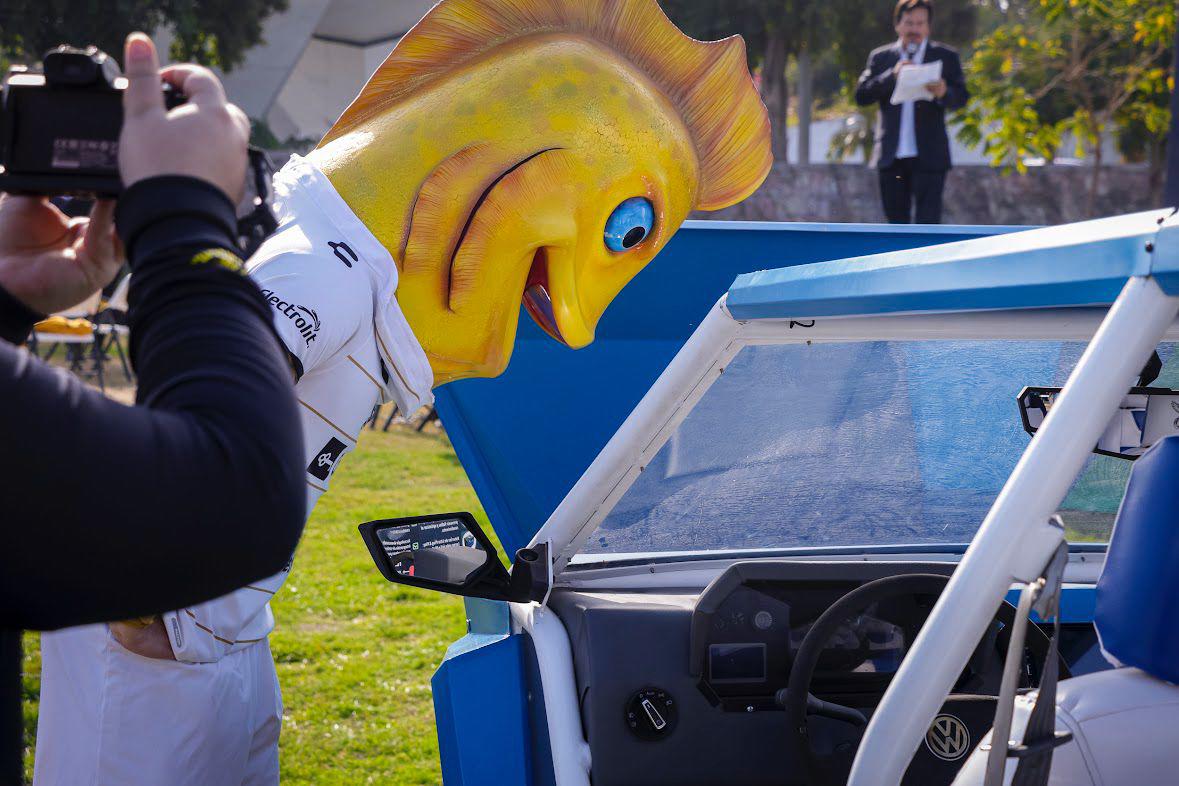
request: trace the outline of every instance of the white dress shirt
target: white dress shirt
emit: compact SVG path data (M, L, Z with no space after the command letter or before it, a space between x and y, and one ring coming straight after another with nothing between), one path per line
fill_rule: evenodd
M897 159L908 158L915 158L919 155L915 132L915 101L906 101L901 104L901 113L898 144L895 156ZM917 51L909 61L915 64L922 64L926 52L927 44L927 39L922 41ZM899 44L903 58L905 53L905 46L902 40Z

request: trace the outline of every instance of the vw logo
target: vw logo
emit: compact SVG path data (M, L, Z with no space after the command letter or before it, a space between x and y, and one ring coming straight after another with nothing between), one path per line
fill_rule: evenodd
M970 749L970 734L965 724L958 717L948 714L941 714L934 719L925 737L925 745L934 756L945 761L954 761L962 757Z

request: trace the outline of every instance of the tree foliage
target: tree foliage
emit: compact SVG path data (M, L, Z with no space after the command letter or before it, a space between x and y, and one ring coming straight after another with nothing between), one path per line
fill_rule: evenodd
M1069 152L1077 157L1093 156L1093 176L1090 181L1090 200L1094 199L1102 158L1103 135L1137 133L1140 147L1158 150L1169 126L1170 49L1175 33L1175 0L1037 0L1027 4L1025 14L1011 23L1002 25L978 42L967 74L972 95L959 136L966 144L981 145L993 165L1024 172L1027 157L1041 157L1050 161ZM1075 142L1071 150L1063 148L1070 137Z
M48 49L63 43L79 46L94 44L121 61L123 40L128 33L137 30L152 33L167 29L173 37L169 54L175 60L193 61L230 70L241 63L247 50L262 41L262 24L269 15L287 8L288 0L3 0L3 18L0 22L0 56L15 61L36 61Z

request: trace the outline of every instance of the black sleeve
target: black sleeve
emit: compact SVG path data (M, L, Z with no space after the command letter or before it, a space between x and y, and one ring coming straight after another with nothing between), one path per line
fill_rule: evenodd
M891 67L886 67L887 59L882 52L873 52L869 57L868 62L857 83L855 94L855 102L861 106L888 100L895 88L895 76L892 71Z
M23 343L36 321L43 318L40 314L34 312L0 286L0 341L16 344Z
M946 94L938 101L946 110L954 110L964 107L969 99L964 73L957 53L950 49L943 58L943 79L946 83Z
M130 297L132 356L138 375L137 407L116 403L10 345L0 341L0 412L2 507L0 511L0 628L50 628L157 613L210 599L280 570L287 564L301 532L305 511L301 429L289 371L272 328L268 306L233 252L234 208L219 190L194 178L155 178L135 184L120 197L116 221L133 270Z

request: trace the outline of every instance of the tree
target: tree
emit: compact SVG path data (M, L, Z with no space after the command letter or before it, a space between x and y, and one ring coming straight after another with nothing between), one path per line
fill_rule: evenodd
M240 64L247 50L262 41L262 24L271 13L286 10L288 0L5 0L0 36L0 58L26 62L37 61L46 50L63 43L79 46L93 44L121 61L123 40L127 33L136 30L151 32L167 28L174 36L170 51L171 58L217 66L226 71Z
M801 30L794 51L797 67L797 112L799 124L798 143L798 162L807 165L810 159L810 128L813 116L814 98L814 62L816 55L828 47L831 41L835 19L828 2L816 2L796 3Z
M1070 135L1075 142L1076 157L1092 156L1087 209L1092 213L1103 162L1102 138L1113 132L1150 134L1156 143L1164 136L1170 119L1167 109L1169 49L1175 33L1175 0L1039 0L1028 5L1026 19L1000 26L978 43L967 74L972 96L958 137L971 146L981 144L992 165L1025 172L1025 159L1034 156L1053 161Z
M1171 64L1147 69L1134 87L1132 95L1117 116L1119 152L1129 161L1149 163L1149 185L1153 204L1164 204L1164 180L1168 139L1171 121L1171 93L1174 87Z

